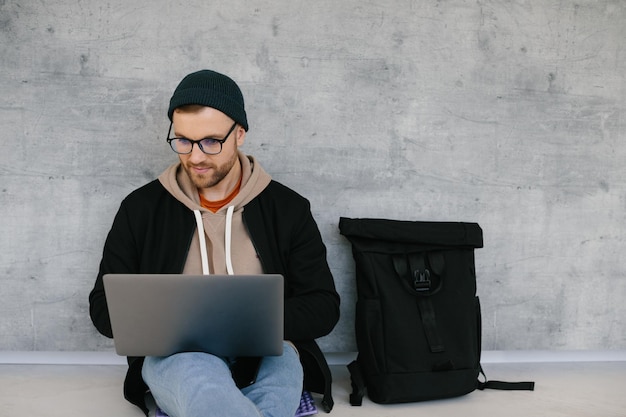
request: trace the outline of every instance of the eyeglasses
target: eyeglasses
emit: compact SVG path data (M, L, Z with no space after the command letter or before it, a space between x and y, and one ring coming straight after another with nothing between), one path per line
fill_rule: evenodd
M178 137L170 138L172 124L171 122L167 137L167 141L173 151L179 154L190 154L193 149L193 145L196 144L203 153L213 155L218 154L222 151L222 147L224 143L228 138L236 127L237 123L235 122L223 139L207 138L199 140L193 140L182 137Z

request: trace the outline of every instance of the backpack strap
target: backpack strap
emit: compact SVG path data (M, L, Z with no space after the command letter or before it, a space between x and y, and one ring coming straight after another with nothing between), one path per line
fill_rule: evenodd
M435 353L444 352L445 348L437 328L437 322L434 307L429 296L440 289L441 281L436 288L432 288L433 284L431 275L431 271L426 265L425 253L418 252L409 254L397 254L393 255L393 260L394 268L404 286L413 294L417 296L416 300L420 314L422 323L431 352ZM438 259L436 260L438 271L432 271L441 273L443 269L443 255L439 253L440 257L433 255Z
M351 382L352 392L349 397L350 404L353 406L361 406L362 402L365 392L365 381L357 360L353 360L350 364L347 365L350 375Z
M485 381L484 382L479 379L477 385L477 389L482 390L486 389L507 390L521 390L534 391L534 387L535 383L531 381L525 382L508 382L493 380L489 381L486 376L481 365L479 368L480 374L484 377Z

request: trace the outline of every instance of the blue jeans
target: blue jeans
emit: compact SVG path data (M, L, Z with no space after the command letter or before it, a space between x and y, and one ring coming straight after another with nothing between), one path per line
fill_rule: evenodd
M255 383L240 390L233 381L227 361L222 358L204 353L195 352L181 353L166 357L146 357L143 366L142 375L158 406L171 417L225 417L293 417L299 405L303 382L303 371L296 350L288 343L284 343L283 355L263 357Z

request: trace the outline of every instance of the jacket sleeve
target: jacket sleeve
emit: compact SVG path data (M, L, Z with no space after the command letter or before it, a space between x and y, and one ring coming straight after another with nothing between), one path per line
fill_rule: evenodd
M98 331L108 337L112 337L110 321L102 277L108 273L178 273L182 271L195 225L193 214L165 190L157 179L130 193L121 203L105 242L102 258L96 280L89 297L91 319Z
M110 273L135 273L138 269L138 256L136 246L133 240L131 229L131 224L126 206L123 202L115 217L113 224L109 232L104 245L103 254L96 280L93 288L89 296L89 310L91 319L94 325L100 333L109 338L113 337L112 333L108 308L103 285L103 275Z
M288 259L287 258L285 313L285 339L295 341L313 339L329 334L335 326L339 318L339 308L340 300L334 284L334 280L327 262L326 251L317 225L308 209L302 220L301 229L295 229Z
M294 341L311 340L327 335L335 326L339 318L339 307L340 301L326 257L326 249L317 225L312 215L309 202L299 194L273 181L262 194L247 206L244 212L244 218L252 239L258 251L266 273L281 273L285 279L285 339Z

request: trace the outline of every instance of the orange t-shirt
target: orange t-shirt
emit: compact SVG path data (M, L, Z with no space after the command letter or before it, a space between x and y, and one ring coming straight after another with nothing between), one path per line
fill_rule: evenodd
M218 210L226 205L235 198L235 196L239 193L242 181L242 177L240 177L239 181L231 193L225 198L221 200L217 201L210 201L204 198L204 196L199 192L200 202L201 206L213 212L214 213L218 211Z

